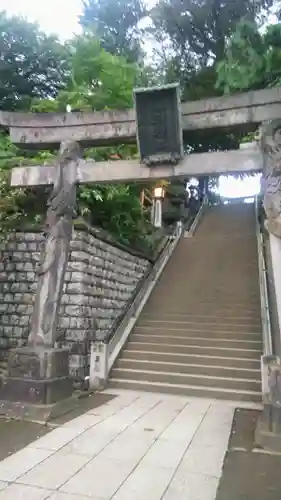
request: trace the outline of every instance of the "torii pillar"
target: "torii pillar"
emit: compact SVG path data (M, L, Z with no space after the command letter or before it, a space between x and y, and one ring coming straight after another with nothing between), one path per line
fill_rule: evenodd
M263 174L262 181L263 203L266 215L265 225L269 235L269 239L273 276L273 284L275 292L277 311L277 316L279 324L279 339L273 338L267 339L263 339L264 349L271 344L272 346L271 352L263 352L261 367L262 369L263 410L256 429L255 439L257 444L265 448L280 451L281 445L281 352L279 352L281 341L281 118L263 123L260 129L260 147L263 160Z
M65 273L68 261L76 203L77 164L80 158L80 149L76 142L66 142L61 145L59 158L55 171L54 185L48 201L48 208L44 231L45 239L38 268L38 283L27 346L13 349L10 353L8 361L8 375L0 391L0 402L7 415L35 420L47 420L53 409L54 405L61 401L67 401L72 395L72 382L69 376L68 358L69 354L68 349L54 347L57 339L57 326Z

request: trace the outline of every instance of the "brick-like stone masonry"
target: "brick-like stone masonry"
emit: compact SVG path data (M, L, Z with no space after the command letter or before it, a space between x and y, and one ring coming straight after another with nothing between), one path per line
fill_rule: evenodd
M89 364L89 346L92 339L103 339L111 328L115 319L121 314L139 282L144 276L151 264L146 259L138 257L127 251L104 241L84 230L76 230L74 234L71 246L71 252L66 275L59 322L59 344L70 348L69 364L71 376L77 380L81 380L88 374ZM25 344L28 336L37 282L36 267L39 258L43 235L39 232L18 232L10 235L9 239L1 253L0 268L0 372L6 361L9 349L16 346Z

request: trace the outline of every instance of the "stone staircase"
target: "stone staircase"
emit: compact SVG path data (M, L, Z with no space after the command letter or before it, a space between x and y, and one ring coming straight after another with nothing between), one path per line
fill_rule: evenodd
M260 358L262 346L258 270L254 205L241 203L208 208L193 238L182 238L155 288L111 373L110 387L155 391L204 397L257 402L261 402Z

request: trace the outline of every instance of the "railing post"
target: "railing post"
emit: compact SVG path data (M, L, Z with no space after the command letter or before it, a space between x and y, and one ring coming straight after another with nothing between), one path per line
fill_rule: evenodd
M183 222L181 221L177 221L177 237L179 237L181 235L183 227Z
M108 344L103 341L96 340L91 343L90 362L90 368L89 383L90 389L100 389L104 388L107 382L109 369L108 368L108 359L109 353Z

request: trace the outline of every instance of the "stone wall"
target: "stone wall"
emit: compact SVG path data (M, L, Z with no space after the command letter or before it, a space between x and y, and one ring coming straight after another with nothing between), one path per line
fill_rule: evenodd
M71 252L66 275L59 322L59 344L69 347L70 351L70 374L75 379L81 379L88 373L89 359L89 341L94 338L103 339L111 329L114 321L122 312L140 280L144 277L150 265L149 261L133 254L128 250L98 238L93 231L75 230L71 247ZM37 282L36 265L39 259L40 247L44 236L39 232L17 232L10 237L1 253L0 268L0 361L6 358L9 349L17 345L24 345L28 336Z

